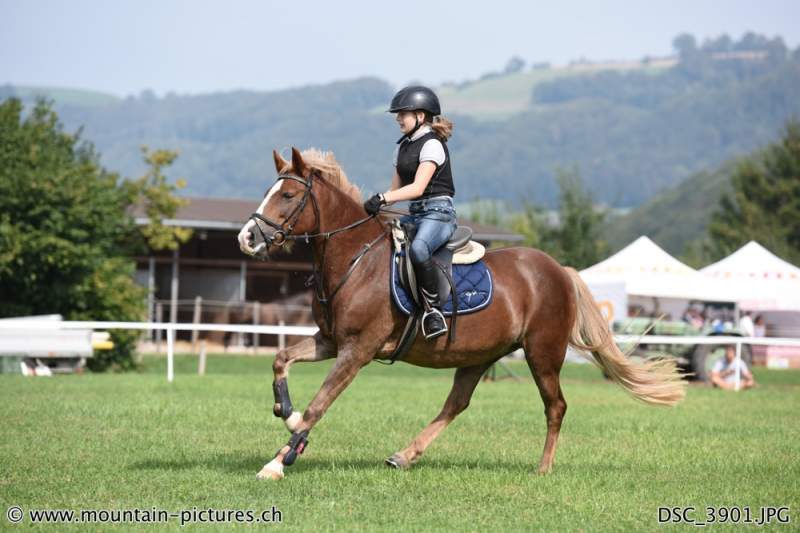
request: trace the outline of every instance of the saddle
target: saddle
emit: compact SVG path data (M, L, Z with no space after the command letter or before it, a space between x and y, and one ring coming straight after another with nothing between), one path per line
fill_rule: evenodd
M491 276L485 264L480 260L485 254L484 246L472 240L472 228L462 226L457 228L447 243L433 254L433 259L438 268L439 302L445 316L449 316L451 321L448 336L448 342L455 340L455 324L457 315L482 309L491 301ZM417 231L413 224L401 224L398 219L392 222L393 249L390 285L392 289L392 298L399 309L409 316L406 326L392 355L390 364L403 357L413 343L418 331L421 317L422 301L409 251L410 245ZM460 265L454 282L454 265ZM471 301L478 292L482 297Z
M438 273L438 290L440 302L440 306L444 306L448 298L454 291L454 286L452 282L453 264L472 264L480 260L485 255L485 247L479 243L471 240L473 232L471 228L464 226L458 226L448 242L433 254L433 259L439 268ZM413 266L408 249L416 233L416 227L412 224L401 224L398 220L394 220L392 230L395 255L398 265L398 272L401 283L408 291L418 306L421 302Z

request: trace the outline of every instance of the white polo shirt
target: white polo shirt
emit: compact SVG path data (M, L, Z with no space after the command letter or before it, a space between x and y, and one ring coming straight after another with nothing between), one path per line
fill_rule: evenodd
M419 162L431 161L437 164L437 167L444 164L446 158L443 145L439 139L429 139L422 147L420 154ZM431 127L427 125L423 125L413 134L410 140L414 141L425 135L431 131ZM402 143L396 146L393 156L393 166L397 167L397 162L399 150ZM407 142L405 139L403 142Z

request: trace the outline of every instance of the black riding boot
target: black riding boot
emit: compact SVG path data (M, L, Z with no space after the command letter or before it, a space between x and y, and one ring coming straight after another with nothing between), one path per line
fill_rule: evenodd
M425 311L422 320L423 335L428 339L433 339L447 332L447 326L443 315L439 307L437 267L431 258L429 260L415 265L415 271L422 298Z

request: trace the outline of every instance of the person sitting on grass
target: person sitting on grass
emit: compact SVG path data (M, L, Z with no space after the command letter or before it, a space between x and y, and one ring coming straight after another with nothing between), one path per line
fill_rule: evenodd
M736 352L735 347L731 345L726 347L725 357L717 361L711 372L711 383L716 387L728 390L734 390L736 386L736 371L738 366L741 372L739 389L747 389L753 387L755 383L753 376L744 360L736 361Z

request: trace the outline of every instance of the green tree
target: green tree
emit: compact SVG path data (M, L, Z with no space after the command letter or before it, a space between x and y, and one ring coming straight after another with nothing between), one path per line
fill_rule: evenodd
M558 226L552 232L552 254L563 264L580 270L600 261L607 252L607 245L600 237L601 229L606 213L595 208L592 196L585 188L580 174L575 170L559 172L557 178L560 192L559 219Z
M39 100L24 120L22 102L12 97L0 104L0 317L60 313L67 319L118 320L141 320L144 316L144 290L133 283L134 254L142 249L147 236L138 233L129 212L133 203L146 203L149 209L155 198L157 211L175 204L167 199L174 189L151 178L127 184L118 175L103 168L92 145L80 139L80 131L74 134L65 133L50 103ZM128 368L133 365L131 356L138 332L112 331L115 350L98 352L89 364L93 369ZM169 246L169 239L160 239L160 243ZM161 219L157 217L150 223L158 225ZM186 235L172 233L177 240Z
M522 211L512 214L510 221L510 229L515 232L523 236L522 244L526 246L537 248L552 255L557 251L554 240L556 236L557 230L553 225L548 223L547 214L541 207L529 201L524 201L522 207Z
M167 226L162 223L165 218L172 218L180 207L187 204L187 200L179 198L173 194L177 189L185 187L185 181L181 179L177 180L175 184L170 184L163 174L163 168L172 164L177 157L178 153L167 150L156 150L151 152L148 148L143 146L142 150L144 159L150 169L138 179L124 182L129 204L141 204L149 220L148 224L141 226L141 233L149 248L155 250L161 250L166 249L175 250L181 242L186 242L191 236L193 230L174 226Z
M719 259L731 253L751 240L755 240L777 254L794 263L800 263L800 122L792 119L785 127L780 139L757 154L741 161L735 169L732 176L733 192L722 197L709 226L710 245L712 259Z

